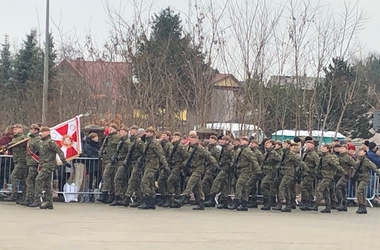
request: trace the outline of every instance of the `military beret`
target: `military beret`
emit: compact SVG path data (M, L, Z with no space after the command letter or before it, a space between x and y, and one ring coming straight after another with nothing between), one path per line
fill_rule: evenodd
M365 140L363 144L367 146L368 148L369 144L369 141L367 139L366 142Z
M334 139L333 141L335 142L339 142L339 139L335 138Z
M377 146L375 142L369 142L368 148L371 150L375 148Z
M325 147L329 149L329 150L333 147L329 144L323 144L322 147Z
M217 140L217 137L215 135L211 135L210 138L210 139Z
M173 136L177 136L181 137L182 136L181 133L177 132L176 131L173 135Z
M229 141L230 142L231 141L231 137L227 135L226 135L222 137L222 140Z
M129 129L127 126L123 126L122 124L122 127L121 125L119 130L127 131L128 133Z
M133 124L130 128L131 130L134 129L134 130L138 130L138 126L134 125Z
M43 128L42 126L40 130L41 132L45 132L49 131L50 133L50 128L45 126Z
M305 138L305 142L308 141L313 141L313 138L310 136L306 136Z
M301 142L301 139L297 136L294 137L294 142L296 143Z
M216 138L219 140L223 140L224 135L223 137L223 135L220 135Z
M276 143L274 144L282 145L282 142L278 140L274 142Z
M147 128L146 131L147 132L153 132L154 134L155 130L152 126L151 126Z
M356 149L355 145L351 144L348 144L348 150L356 150Z
M169 138L171 136L171 132L169 131L165 131L161 134L164 134L168 136Z
M117 125L114 123L112 123L108 126L117 130L119 129Z
M32 124L30 127L30 129L34 129L38 130L41 128L36 124Z
M243 140L249 142L249 138L247 136L243 136L242 138L241 136L241 140Z
M237 138L234 139L234 141L239 141L240 143L241 139L237 137Z
M14 127L12 128L22 128L24 127L20 124L16 124L12 126Z
M198 136L193 134L191 134L190 133L189 138L195 139L198 139Z
M342 147L342 145L338 143L339 144L335 144L334 147L334 148L338 148Z

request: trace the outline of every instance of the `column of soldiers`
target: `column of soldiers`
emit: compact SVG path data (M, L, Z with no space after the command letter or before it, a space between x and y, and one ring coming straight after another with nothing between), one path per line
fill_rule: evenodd
M38 207L41 209L53 209L53 199L51 185L51 176L56 167L56 155L58 155L64 167L72 167L66 160L61 149L57 145L50 137L50 129L47 127L41 127L36 124L31 124L29 132L29 139L23 134L23 126L20 124L15 124L13 127L14 138L5 148L12 148L13 159L15 166L11 174L12 191L10 196L3 200L15 202L20 205L31 207ZM18 198L18 182L23 187L22 192L22 197Z
M320 212L330 214L332 209L347 211L347 199L346 188L349 178L354 178L359 183L358 192L359 214L367 213L365 206L365 188L369 182L368 170L374 170L380 177L380 172L366 156L366 148L360 148L358 161L354 160L347 154L347 144L323 145L319 154L312 137L305 137L302 149L300 140L282 142L270 140L266 140L261 144L246 137L232 139L228 136L217 137L211 136L207 143L201 143L194 131L189 134L188 145L181 144L181 134L177 132L172 135L169 131L164 131L158 141L155 137L156 132L152 127L146 128L146 142L142 141L138 134L138 127L134 125L130 129L123 127L119 129L115 124L111 124L110 134L106 137L100 150L105 169L103 176L102 197L99 201L115 206L121 205L146 209L155 209L156 205L164 207L177 208L189 203L192 193L195 200L193 210L203 210L208 207L241 211L246 211L250 208L257 208L257 195L259 188L263 196L263 205L260 210L277 210L283 212L290 212L296 208L296 184L300 184L302 200L299 205L301 211L317 211L323 199L326 207ZM182 194L180 185L181 181L185 183ZM156 190L160 195L160 199L155 199ZM117 137L116 130L124 131ZM129 130L130 138L125 137ZM316 197L314 198L314 185Z

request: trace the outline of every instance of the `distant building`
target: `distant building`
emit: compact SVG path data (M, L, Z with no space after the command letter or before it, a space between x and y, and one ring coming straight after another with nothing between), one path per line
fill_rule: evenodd
M274 75L276 76L271 76L267 84L267 87L282 86L296 85L297 84L296 77L294 76L282 76ZM316 83L320 82L324 80L324 78L312 77L308 77L304 75L299 77L299 85L298 87L303 90L314 90L316 85Z

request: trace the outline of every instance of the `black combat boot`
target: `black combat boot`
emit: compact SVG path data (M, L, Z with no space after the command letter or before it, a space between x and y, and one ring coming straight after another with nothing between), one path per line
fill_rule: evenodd
M192 210L205 210L205 208L203 200L200 200L195 207L192 208Z
M287 205L279 211L283 212L292 212L292 205L288 205L288 202Z
M215 202L214 197L213 195L210 195L206 196L204 204L205 207L215 207Z
M367 210L365 205L359 205L359 208L356 212L356 213L361 214L367 214Z
M263 198L263 200L264 206L260 208L262 209L260 210L270 210L271 208L271 204L268 198Z
M305 206L306 201L304 200L306 199L301 199L301 201L297 204L295 205L301 207Z
M150 197L146 196L143 198L143 203L136 208L140 209L145 210L147 209L150 209L150 204L151 200L150 202Z
M312 205L311 204L310 201L305 199L304 201L303 199L303 205L299 207L301 211L308 211L308 207Z
M17 194L10 194L12 195L6 198L4 198L4 201L11 202L16 202L17 200Z
M235 198L232 202L228 204L228 209L230 210L234 210L238 207L238 203L239 204L237 199Z
M323 213L331 213L331 208L328 206L327 206L322 210L319 212Z
M276 206L271 208L273 209L271 210L280 211L282 210L282 205L280 201L278 201Z
M136 197L133 202L133 203L129 205L129 207L134 208L135 208L141 205L142 203L142 201L140 197Z
M121 197L122 196L115 196L115 198L112 203L109 204L109 206L119 206L120 205Z
M248 201L242 200L241 199L240 205L235 209L238 211L248 211L247 202Z
M156 202L155 197L148 197L147 202L148 200L148 204L147 204L149 208L150 209L154 209L152 210L156 209Z
M277 201L276 196L272 196L270 200L271 206L271 207L275 207L277 205Z
M341 211L347 212L348 211L347 206L347 201L343 201L341 206L337 208L339 209L336 210Z
M216 208L219 209L223 209L227 208L228 210L228 204L227 200L224 199L220 201L218 205L216 205Z
M48 202L44 205L40 206L40 209L54 209L53 204L54 203Z
M28 198L25 199L25 200L19 203L19 205L25 206L29 206L28 205L33 203L32 199Z
M113 202L115 198L115 195L116 194L112 193L108 195L108 199L106 200L105 204L109 204Z
M170 209L171 208L180 208L183 206L179 204L174 201L178 198L179 199L181 198L178 196L173 196L171 199Z
M40 207L41 205L40 198L35 198L33 203L28 205L28 207Z
M165 196L161 195L160 195L157 201L157 203L155 199L155 204L160 207L164 204L165 200Z
M189 201L189 197L185 195L182 195L181 198L177 199L174 199L174 202L182 206L185 204L187 204Z
M172 196L165 196L164 199L164 204L163 202L162 207L166 208L171 206Z
M315 205L311 205L307 207L307 210L310 211L318 211L318 205L314 204Z
M331 201L331 206L330 211L331 209L336 210L337 208L337 206L335 201Z
M108 192L103 192L102 195L102 197L98 199L97 200L97 201L102 203L106 203L108 198Z
M123 206L128 207L130 202L130 197L126 196L125 195L124 199L119 202L119 204Z

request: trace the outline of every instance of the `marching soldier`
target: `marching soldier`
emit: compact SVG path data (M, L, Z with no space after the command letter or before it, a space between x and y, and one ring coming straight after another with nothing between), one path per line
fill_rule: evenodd
M30 127L30 139L27 143L26 149L27 153L26 158L26 163L28 167L28 173L26 183L27 184L26 199L22 202L18 203L21 205L30 205L32 204L34 200L35 186L35 181L38 174L37 168L38 170L39 156L39 143L41 139L39 135L40 127L36 124L32 124Z
M318 178L322 178L321 182L318 185L316 191L316 198L314 206L309 206L307 210L318 211L318 206L324 196L324 198L326 203L326 207L320 213L331 213L331 205L330 190L331 184L334 180L334 176L337 171L343 175L347 175L347 173L339 164L338 159L335 154L330 154L331 145L326 144L321 147L322 154L321 158L320 163L316 169Z
M130 173L130 177L128 181L128 187L123 200L120 203L121 205L126 206L137 207L142 204L141 183L141 171L139 167L139 158L142 156L144 148L144 143L138 134L138 127L134 124L130 129L130 136L128 146L128 153L123 163L123 164L127 170L127 173ZM129 206L130 200L133 195L135 195L135 202L130 205Z
M113 184L116 168L113 163L112 158L115 155L119 141L119 137L117 133L118 129L117 125L113 123L109 125L109 134L105 138L99 151L100 158L102 159L105 166L102 178L103 179L102 188L102 199L98 199L99 202L106 203L111 203L114 199L114 182Z
M36 178L35 193L36 196L33 203L28 207L40 207L40 209L53 209L53 202L51 182L51 175L54 170L56 166L56 155L58 155L63 165L63 167L67 167L71 168L71 166L66 160L62 151L55 142L51 139L50 134L50 129L47 127L42 127L40 131L41 131L41 140L39 144L39 165L41 169ZM44 196L47 202L44 206L41 203Z
M213 182L210 193L213 198L216 195L220 192L219 199L219 203L217 206L218 209L228 208L228 192L229 178L232 173L231 168L233 157L233 147L230 143L232 139L228 136L223 136L219 141L220 146L222 147L220 155L218 159L219 165L221 169Z
M112 203L108 205L113 206L121 205L120 202L122 199L127 187L128 176L126 167L124 165L124 161L128 153L129 144L128 133L128 128L124 126L121 126L119 132L120 139L117 146L115 155L112 158L112 162L114 165L113 169L115 170L114 184L114 188L115 198Z
M295 183L296 185L297 172L301 171L304 172L304 171L308 172L308 169L304 162L302 162L299 153L298 155L299 149L299 143L291 143L289 152L284 156L283 166L281 170L283 176L279 188L279 200L276 207L272 210L279 210L282 212L291 212L292 207L294 200L293 201L292 189L294 193ZM281 202L285 199L286 201L286 207L282 208Z
M276 172L277 168L281 161L281 156L275 151L274 146L275 145L273 140L268 140L265 144L265 149L266 151L264 156L264 160L262 166L262 170L264 177L261 184L261 190L262 190L264 206L260 210L271 210L271 205L276 203L276 199L277 187L275 186Z
M280 141L276 141L275 144L274 150L275 150L281 157L283 153L282 142Z
M302 159L305 163L309 169L309 173L304 173L304 175L301 184L301 195L302 197L300 209L303 211L306 211L308 207L312 205L314 201L313 186L314 181L316 177L315 172L319 164L320 160L319 156L315 150L315 145L312 137L305 137L305 150Z
M188 153L185 148L185 147L181 142L181 135L179 132L175 132L173 135L171 142L172 142L172 146L170 148L169 156L167 159L171 172L168 178L167 185L167 191L171 198L167 200L161 207L166 207L179 208L178 204L173 203L175 197L177 199L180 194L180 184L181 172L183 169L185 162L188 157Z
M214 161L212 162L206 162L205 167L205 173L202 182L203 192L205 196L205 201L204 203L205 207L211 207L215 206L215 202L213 198L213 195L210 195L211 188L214 180L220 167L215 168L214 165L215 167ZM220 155L220 151L217 147L217 137L213 135L211 135L209 140L209 144L207 146L208 151L210 152L212 157L217 161L218 160Z
M23 196L22 201L26 198L26 181L28 169L26 163L26 141L21 143L20 142L26 139L25 135L23 133L23 126L20 124L15 124L13 127L13 132L14 136L10 144L17 144L12 147L13 160L14 164L14 168L11 174L12 192L10 197L4 199L4 201L17 201L18 187L18 182L19 180L23 188L22 192Z
M155 187L155 176L158 171L163 169L170 174L170 169L164 155L164 152L160 143L155 137L155 131L153 127L147 127L146 141L144 147L144 151L141 157L140 161L141 163L140 168L144 169L142 178L141 183L141 190L143 195L144 203L137 207L140 209L155 209L155 194L156 196Z
M165 203L167 204L172 197L168 194L167 187L167 183L170 172L164 169L161 169L159 173L158 182L159 188L158 188L160 195L160 202L156 205L161 206ZM170 131L167 131L163 132L160 139L161 139L161 145L163 149L165 158L168 159L170 153L170 149L172 145L170 141L171 133Z
M251 198L248 200L250 200L247 205L248 208L258 208L257 199L257 192L258 186L257 186L261 178L261 170L260 168L260 173L256 172L254 168L252 170L252 174L248 182L248 194L251 194ZM252 140L250 144L250 147L256 158L256 160L260 166L262 165L264 158L263 154L260 150L259 148L259 144L256 140Z
M194 193L195 198L197 205L193 210L204 210L204 205L203 203L205 198L202 187L202 176L205 170L204 162L208 161L213 163L214 167L218 167L216 160L212 157L210 153L199 144L199 140L197 135L189 135L189 157L186 162L184 169L184 175L189 178L185 189L182 194L182 198L173 200L178 204L182 205L188 202L191 193Z
M346 176L341 176L339 180L336 185L336 193L339 206L338 206L337 210L340 211L347 211L347 191L346 193L347 184L349 176L345 175ZM349 173L351 169L355 166L355 162L348 154L348 146L345 144L339 148L339 162L342 168L348 173Z

